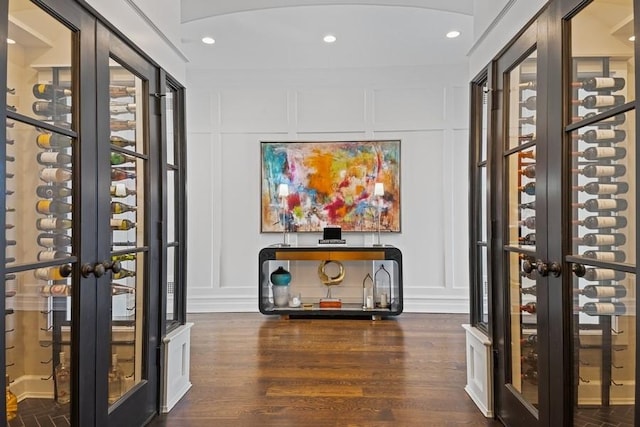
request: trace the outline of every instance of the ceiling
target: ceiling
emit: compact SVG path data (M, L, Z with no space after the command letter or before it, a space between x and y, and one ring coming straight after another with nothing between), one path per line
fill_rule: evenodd
M466 56L473 42L472 0L353 0L349 1L309 0L181 0L181 26L182 48L189 61L189 68L206 69L266 69L386 67L401 66L427 66L437 64L466 64ZM326 33L337 36L337 42L330 44L322 41ZM447 39L445 34L454 29L462 33L457 39ZM205 45L200 41L206 35L217 40L214 45Z

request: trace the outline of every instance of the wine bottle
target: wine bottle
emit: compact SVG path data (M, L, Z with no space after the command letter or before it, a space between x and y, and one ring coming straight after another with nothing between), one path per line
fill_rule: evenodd
M40 133L36 138L36 142L39 147L45 149L57 149L69 147L72 145L72 141L70 137L58 134L44 133Z
M583 158L587 160L616 160L624 158L626 156L627 152L625 148L617 147L591 147L581 152L574 152L573 154Z
M7 104L6 107L6 108L8 111L17 112L17 108L16 106Z
M601 177L618 177L626 174L626 167L623 165L610 165L604 166L588 165L583 168L576 171L585 176L590 178Z
M39 200L36 204L36 211L41 214L48 215L63 215L72 212L72 206L71 204L58 201L54 200Z
M135 113L136 111L136 104L134 103L123 103L111 102L110 105L110 114L113 115L123 114L130 113Z
M627 226L627 218L623 216L590 216L576 222L577 224L585 227L589 229L614 228L622 228Z
M625 103L625 97L621 95L587 95L584 99L580 100L573 100L572 102L581 106L591 109L596 108L613 107L621 105Z
M533 384L537 384L538 382L538 373L536 369L532 368L528 368L522 375L523 380L527 380Z
M111 404L115 403L123 394L123 389L124 375L118 364L118 358L117 354L112 354L111 368L108 373L108 403Z
M535 233L530 233L526 235L518 238L520 244L525 245L535 245L536 243L536 237Z
M533 95L520 102L520 106L532 111L536 111L536 107L537 97Z
M519 171L520 174L525 176L528 178L535 178L535 165L530 165L524 168Z
M627 292L625 286L621 285L587 285L582 289L577 292L589 298L622 298L626 296Z
M17 417L18 413L18 401L17 397L10 389L10 379L8 374L5 375L6 385L5 391L6 403L6 421L8 422L13 420Z
M521 145L527 143L534 142L535 140L535 133L528 133L530 134L526 134L518 136L518 141L520 146Z
M52 165L59 165L70 164L72 160L71 156L64 153L58 152L41 152L37 154L36 159L39 164L47 166Z
M587 194L598 195L609 195L622 194L627 193L629 189L629 185L625 182L621 182L607 183L606 184L595 182L590 182L583 186L573 187L577 190L586 192Z
M12 88L6 87L6 94L15 95L16 93L16 92L15 88Z
M521 191L529 195L535 195L535 182L530 182L526 184L526 185L518 187L519 191Z
M589 199L582 203L576 203L572 205L575 207L584 209L590 212L611 211L617 211L626 210L628 206L628 202L624 199L607 199L595 198L593 199Z
M536 158L536 154L535 150L529 150L527 151L522 151L518 152L518 155L520 159L534 159Z
M111 286L112 296L114 296L126 294L135 294L135 288L133 287L120 284L116 283L112 283Z
M622 262L626 261L626 255L624 251L617 250L607 251L599 251L587 250L582 255L584 257L601 261L618 262Z
M617 281L622 280L626 277L624 272L609 269L597 268L587 268L583 277L586 280L592 281L615 280Z
M519 224L524 226L530 229L535 230L536 226L536 217L534 216L530 216L532 217L528 217L523 220L519 221Z
M536 311L537 306L536 302L529 302L524 305L521 305L519 310L533 314L537 312Z
M622 245L626 243L626 235L619 233L603 234L591 233L587 233L581 238L575 238L576 242L581 245L592 246L618 246Z
M5 142L6 145L14 145L15 143L15 139L6 139Z
M112 261L135 261L136 259L136 254L128 253L129 254L112 255L111 258Z
M131 147L135 147L136 143L135 141L126 139L119 136L115 136L113 135L111 136L110 137L110 143L121 148Z
M54 296L71 296L71 285L65 284L53 284L51 285L45 285L40 288L40 295L45 297Z
M37 255L37 259L40 261L51 261L53 260L66 258L71 256L71 253L66 252L58 250L55 250L51 251L39 251Z
M519 205L519 208L522 209L528 209L535 210L535 201L531 201L533 202L524 203Z
M43 231L60 230L64 230L72 228L72 221L68 219L58 218L40 218L36 220L36 228Z
M15 240L6 240L5 242L5 246L15 246L17 245L17 241Z
M129 230L135 227L136 225L135 223L129 220L125 219L113 219L113 217L110 221L110 226L112 230L119 230L124 231Z
M520 290L521 294L526 295L536 295L537 293L537 285L532 285L534 286L525 287L521 287Z
M537 88L537 84L536 80L532 80L530 81L522 82L518 84L519 89L522 90L536 90Z
M587 143L617 143L626 140L626 133L624 130L608 129L592 129L576 136L581 140Z
M45 182L50 183L59 183L66 182L72 179L72 171L68 169L62 168L45 168L40 171L40 179Z
M59 352L59 361L54 370L56 401L59 404L66 404L70 402L71 392L70 394L71 375L70 370L66 362L65 352Z
M111 131L115 131L134 130L136 127L136 121L128 120L121 120L111 119L110 122L110 127Z
M33 113L40 116L49 117L54 117L69 114L71 111L71 106L64 104L55 102L43 101L35 101L32 105L32 109Z
M624 303L620 302L589 302L578 308L579 311L591 316L612 315L624 315L626 312L626 307Z
M40 185L36 187L36 196L43 198L64 198L72 196L72 190L69 188L62 185Z
M527 355L521 356L521 360L523 363L527 363L533 367L533 368L537 368L538 355L535 351L531 351L526 354Z
M625 79L618 77L591 77L593 78L588 78L572 83L572 87L577 87L583 89L587 91L600 91L605 90L614 91L618 91L624 88L625 84Z
M119 202L111 202L111 213L114 214L120 214L128 212L135 212L137 208L137 207L129 205Z
M56 98L68 97L72 95L72 93L70 89L52 85L50 84L34 84L32 90L34 96L39 99L52 100Z
M114 98L127 97L131 97L135 95L136 91L135 87L111 85L109 88L110 97Z
M521 345L524 347L534 347L537 345L538 339L537 334L531 334L525 338L521 339Z
M71 237L68 235L62 234L44 233L40 233L37 238L37 244L42 247L51 248L65 247L71 245Z
M118 273L113 273L112 279L117 280L122 279L130 277L134 277L136 276L136 272L134 271L122 268Z
M111 155L110 159L111 165L119 165L127 163L134 163L136 160L136 158L131 156L116 152L112 152Z
M620 125L625 123L626 119L625 114L620 114L601 120L593 124L592 126L604 127L615 126ZM583 116L574 118L574 122L577 121L589 119L598 115L594 112L590 112Z
M10 162L15 162L15 157L7 155L5 157L5 161Z
M61 275L59 267L47 267L45 268L38 268L34 270L34 277L39 280L48 280L57 281L66 280L66 278Z
M524 117L520 117L519 120L520 125L535 125L536 123L536 116L526 116Z
M5 226L5 230L7 230L15 228L15 225L14 224L6 223Z
M132 190L126 187L126 185L122 183L117 183L117 184L110 186L110 193L111 197L125 197L129 196L134 195L136 194L136 190Z
M134 172L129 172L124 170L120 168L112 168L111 171L111 180L114 181L119 181L127 179L135 179L136 175Z

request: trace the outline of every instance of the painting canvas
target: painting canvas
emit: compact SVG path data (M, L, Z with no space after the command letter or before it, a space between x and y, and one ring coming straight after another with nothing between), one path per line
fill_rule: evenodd
M338 226L348 232L366 232L377 231L377 222L379 213L381 232L400 232L400 140L382 140L378 141L283 142L261 142L261 232L282 232L284 227L293 232L321 232L325 226ZM375 195L376 184L383 189L382 194Z

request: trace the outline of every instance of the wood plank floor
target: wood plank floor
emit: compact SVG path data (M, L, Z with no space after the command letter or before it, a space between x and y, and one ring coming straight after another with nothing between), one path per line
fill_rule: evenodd
M372 427L381 426L409 427L416 426L501 426L498 421L486 420L463 390L466 380L465 353L465 335L461 325L469 320L467 315L405 313L398 317L379 321L348 319L298 319L284 320L255 313L213 313L190 315L188 321L193 322L191 349L191 379L193 387L170 413L156 418L148 425L179 427L222 426Z

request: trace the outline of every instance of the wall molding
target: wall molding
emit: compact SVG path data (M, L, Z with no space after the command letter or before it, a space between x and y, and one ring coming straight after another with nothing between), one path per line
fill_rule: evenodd
M482 33L476 40L468 52L466 56L470 56L484 41L488 36L498 25L504 18L508 12L515 4L518 0L509 0L502 9Z

